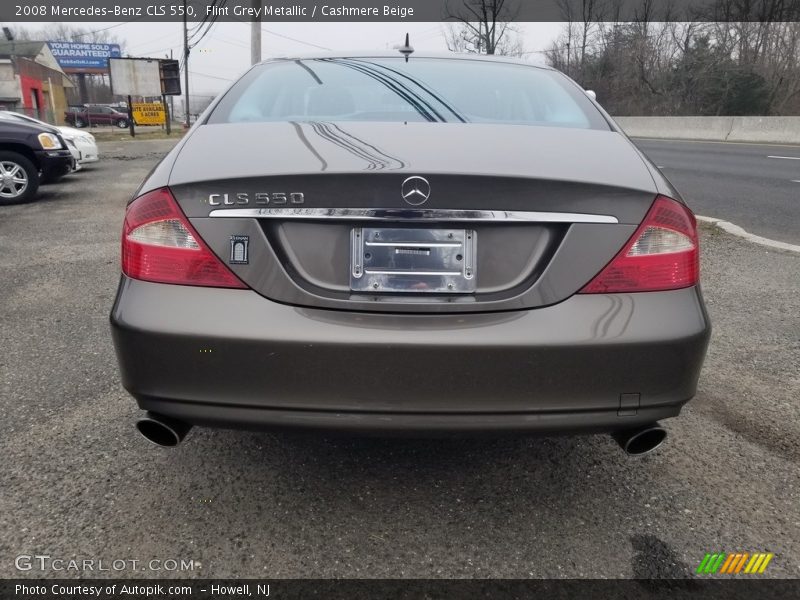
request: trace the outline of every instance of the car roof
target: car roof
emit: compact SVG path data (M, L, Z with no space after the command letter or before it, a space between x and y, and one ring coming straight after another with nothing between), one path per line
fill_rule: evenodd
M436 59L465 60L476 62L488 62L517 64L545 70L556 70L549 66L533 63L525 59L510 56L467 53L416 51L409 56L408 60L412 61L419 58ZM303 60L349 58L405 58L398 50L385 51L367 50L312 52L287 55L277 55L264 60L259 64L289 60Z

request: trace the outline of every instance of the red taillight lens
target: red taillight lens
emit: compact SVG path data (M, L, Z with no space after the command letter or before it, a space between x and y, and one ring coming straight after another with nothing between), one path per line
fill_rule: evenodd
M123 227L122 246L122 271L129 277L146 281L185 285L236 288L247 288L211 251L197 234L181 210L168 188L160 188L140 196L128 206Z
M699 280L699 249L695 217L689 209L679 202L664 196L658 196L638 229L618 254L580 293L612 293L658 291L684 288L697 284Z

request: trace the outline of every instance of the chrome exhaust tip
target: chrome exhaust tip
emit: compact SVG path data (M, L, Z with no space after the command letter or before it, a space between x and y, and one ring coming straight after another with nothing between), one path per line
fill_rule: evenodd
M136 422L136 428L143 437L155 445L162 447L177 447L183 440L192 427L192 425L176 419L154 413L148 412Z
M638 428L616 432L612 436L628 456L641 456L650 453L659 447L665 440L667 436L667 432L658 422L653 424Z

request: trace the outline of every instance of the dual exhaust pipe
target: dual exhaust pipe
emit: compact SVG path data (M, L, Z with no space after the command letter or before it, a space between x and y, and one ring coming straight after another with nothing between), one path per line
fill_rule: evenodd
M151 412L148 412L136 422L136 427L140 434L153 444L163 447L176 447L180 444L191 429L192 425L181 420ZM663 443L667 436L667 431L657 423L641 427L615 432L612 436L628 456L639 456L647 454L655 450Z

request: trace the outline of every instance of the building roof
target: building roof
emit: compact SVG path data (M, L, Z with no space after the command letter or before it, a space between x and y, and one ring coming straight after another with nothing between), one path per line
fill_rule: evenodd
M18 56L30 58L36 58L41 52L46 43L39 41L0 41L0 58L7 58L11 56Z
M40 41L18 41L0 41L0 59L21 58L29 60L58 73L61 77L65 87L74 87L67 75L60 66L55 58L46 42Z

